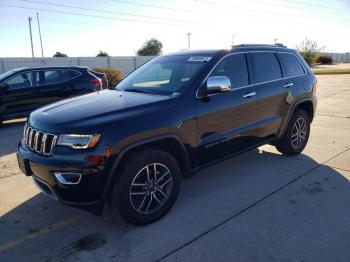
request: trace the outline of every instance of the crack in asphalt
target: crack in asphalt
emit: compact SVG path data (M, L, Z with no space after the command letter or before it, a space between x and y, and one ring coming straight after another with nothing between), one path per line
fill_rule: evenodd
M325 161L320 164L315 163L315 167L314 167L297 177L293 179L287 183L281 186L260 199L254 202L245 208L229 217L225 219L221 222L202 233L196 237L189 241L188 241L172 251L155 260L156 262L161 261L180 250L206 235L225 224L235 218L244 213L250 209L256 206L265 200L279 192L283 189L311 173L315 170L322 166L326 166L325 164L335 158L349 150L350 150L350 148L348 148L344 150ZM305 160L298 159L298 160L303 161Z
M346 119L350 119L350 116L342 116L334 115L320 114L316 113L315 115L318 116L329 117L333 117Z

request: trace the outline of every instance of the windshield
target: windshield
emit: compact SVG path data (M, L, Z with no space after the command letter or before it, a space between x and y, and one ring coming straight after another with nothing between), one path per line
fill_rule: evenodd
M187 86L198 74L205 65L207 61L209 61L211 57L184 55L175 55L173 56L163 56L156 58L145 64L125 78L125 79L115 87L120 90L135 92L150 93L164 95L171 95L174 93L181 93Z

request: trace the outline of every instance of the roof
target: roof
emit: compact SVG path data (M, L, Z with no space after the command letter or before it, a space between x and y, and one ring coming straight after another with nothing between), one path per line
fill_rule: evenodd
M41 66L39 67L27 67L17 68L14 70L18 71L29 70L27 69L34 70L51 69L84 69L89 67L81 66Z
M288 48L282 44L269 45L267 44L242 44L240 45L236 45L232 46L231 52L234 51L247 51L251 50L264 51L272 50L277 51L282 51L295 52L295 50L290 48Z
M199 50L182 50L180 51L167 54L166 55L166 56L179 55L214 55L225 52L229 53L229 50L221 49L203 49Z

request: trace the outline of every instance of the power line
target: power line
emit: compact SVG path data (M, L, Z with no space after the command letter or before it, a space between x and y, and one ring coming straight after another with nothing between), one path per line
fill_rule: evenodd
M325 20L323 18L313 17L301 15L287 13L272 11L265 11L257 9L246 7L235 5L223 3L216 2L205 0L197 0L195 1L200 2L206 4L218 6L219 5L231 8L237 9L237 8L259 13L283 16L296 17L308 19L323 20ZM332 19L335 20L346 22L344 21L348 22L347 20L341 19Z
M346 12L346 11L343 10L343 9L331 7L323 5L314 4L310 3L297 1L291 0L285 0L283 1L288 2L301 5L312 6L322 8L329 9L338 10Z
M286 1L288 6L288 4L289 2L299 4L297 5L312 6L318 8L318 10L316 9L312 9L319 12L323 12L328 13L330 12L329 9L335 10L338 13L347 13L347 11L342 9L329 7L321 6L307 3L303 3L295 1L290 0L284 0L285 3ZM310 11L312 10L308 7L287 6L285 5L281 4L258 0L248 0L248 2L252 2L265 5L282 7L287 8L291 8L301 10L305 10ZM323 10L326 9L328 10Z
M187 9L174 8L163 6L151 4L140 3L131 1L121 0L112 0L110 1L122 3L130 5L154 8L179 12L191 13L204 14L208 15L208 14L212 15L212 13L202 12L189 10ZM250 0L251 2L262 3L269 5L273 5L283 7L288 7L276 3L266 2L267 1ZM305 3L305 5L309 5L321 8L324 8L337 10L342 12L346 12L347 11L341 9L323 6L322 7L314 4L309 4ZM285 0L286 2L290 2L302 5L302 3L297 1L289 0ZM299 7L290 7L292 8L302 10L309 10L310 12L310 9L303 8ZM319 10L317 11L321 11L329 13L329 10ZM198 2L202 2L203 1L193 0ZM216 2L216 3L220 5L220 2ZM241 7L236 6L239 8Z
M89 17L105 19L112 20L125 21L143 23L157 24L161 25L174 26L186 26L185 24L181 24L167 23L154 21L138 20L131 19L125 18L121 18L111 17L96 15L86 14L74 12L56 10L46 9L40 8L28 7L13 5L0 4L0 6L23 9L41 11L54 13L58 13L71 15Z
M164 17L159 17L143 15L135 14L131 13L119 12L107 10L98 9L81 7L76 6L68 5L53 3L46 2L33 0L18 0L18 1L34 3L45 5L61 7L76 9L80 10L97 12L104 13L121 15L138 17L165 20L182 22L197 23L199 23L196 21L179 19Z
M120 0L112 0L110 1L122 3L130 5L140 6L152 8L156 8L160 9L173 11L178 12L195 13L206 14L210 14L210 13L195 11L195 12L191 10L176 8L174 8L162 6L151 4L140 3L136 2Z

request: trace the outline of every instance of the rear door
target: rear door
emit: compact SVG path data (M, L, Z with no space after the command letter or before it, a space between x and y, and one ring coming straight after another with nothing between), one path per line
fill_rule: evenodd
M16 117L25 115L33 110L37 107L39 102L35 92L35 85L33 82L33 76L31 71L24 71L16 74L12 77L2 83L2 87L0 87L0 115L14 116Z
M250 85L246 54L242 53L228 55L228 56L221 60L209 76L227 76L231 82L231 91L210 95L203 98L197 99L197 110L198 114L197 123L197 135L199 142L197 155L199 164L204 164L215 159L250 146L256 143L257 135L257 125L259 121L259 114L256 108L258 101L258 90L254 85Z
M40 100L41 105L45 105L74 95L75 91L74 87L71 80L78 75L72 73L67 69L49 69L45 70L41 70L37 72L38 81L37 92L38 98Z
M267 51L255 51L249 52L249 57L253 67L255 83L260 95L259 106L258 104L261 123L259 130L259 136L264 137L276 135L281 124L284 113L288 107L287 101L290 89L284 84L286 84L282 77L282 72L280 62L275 52Z

